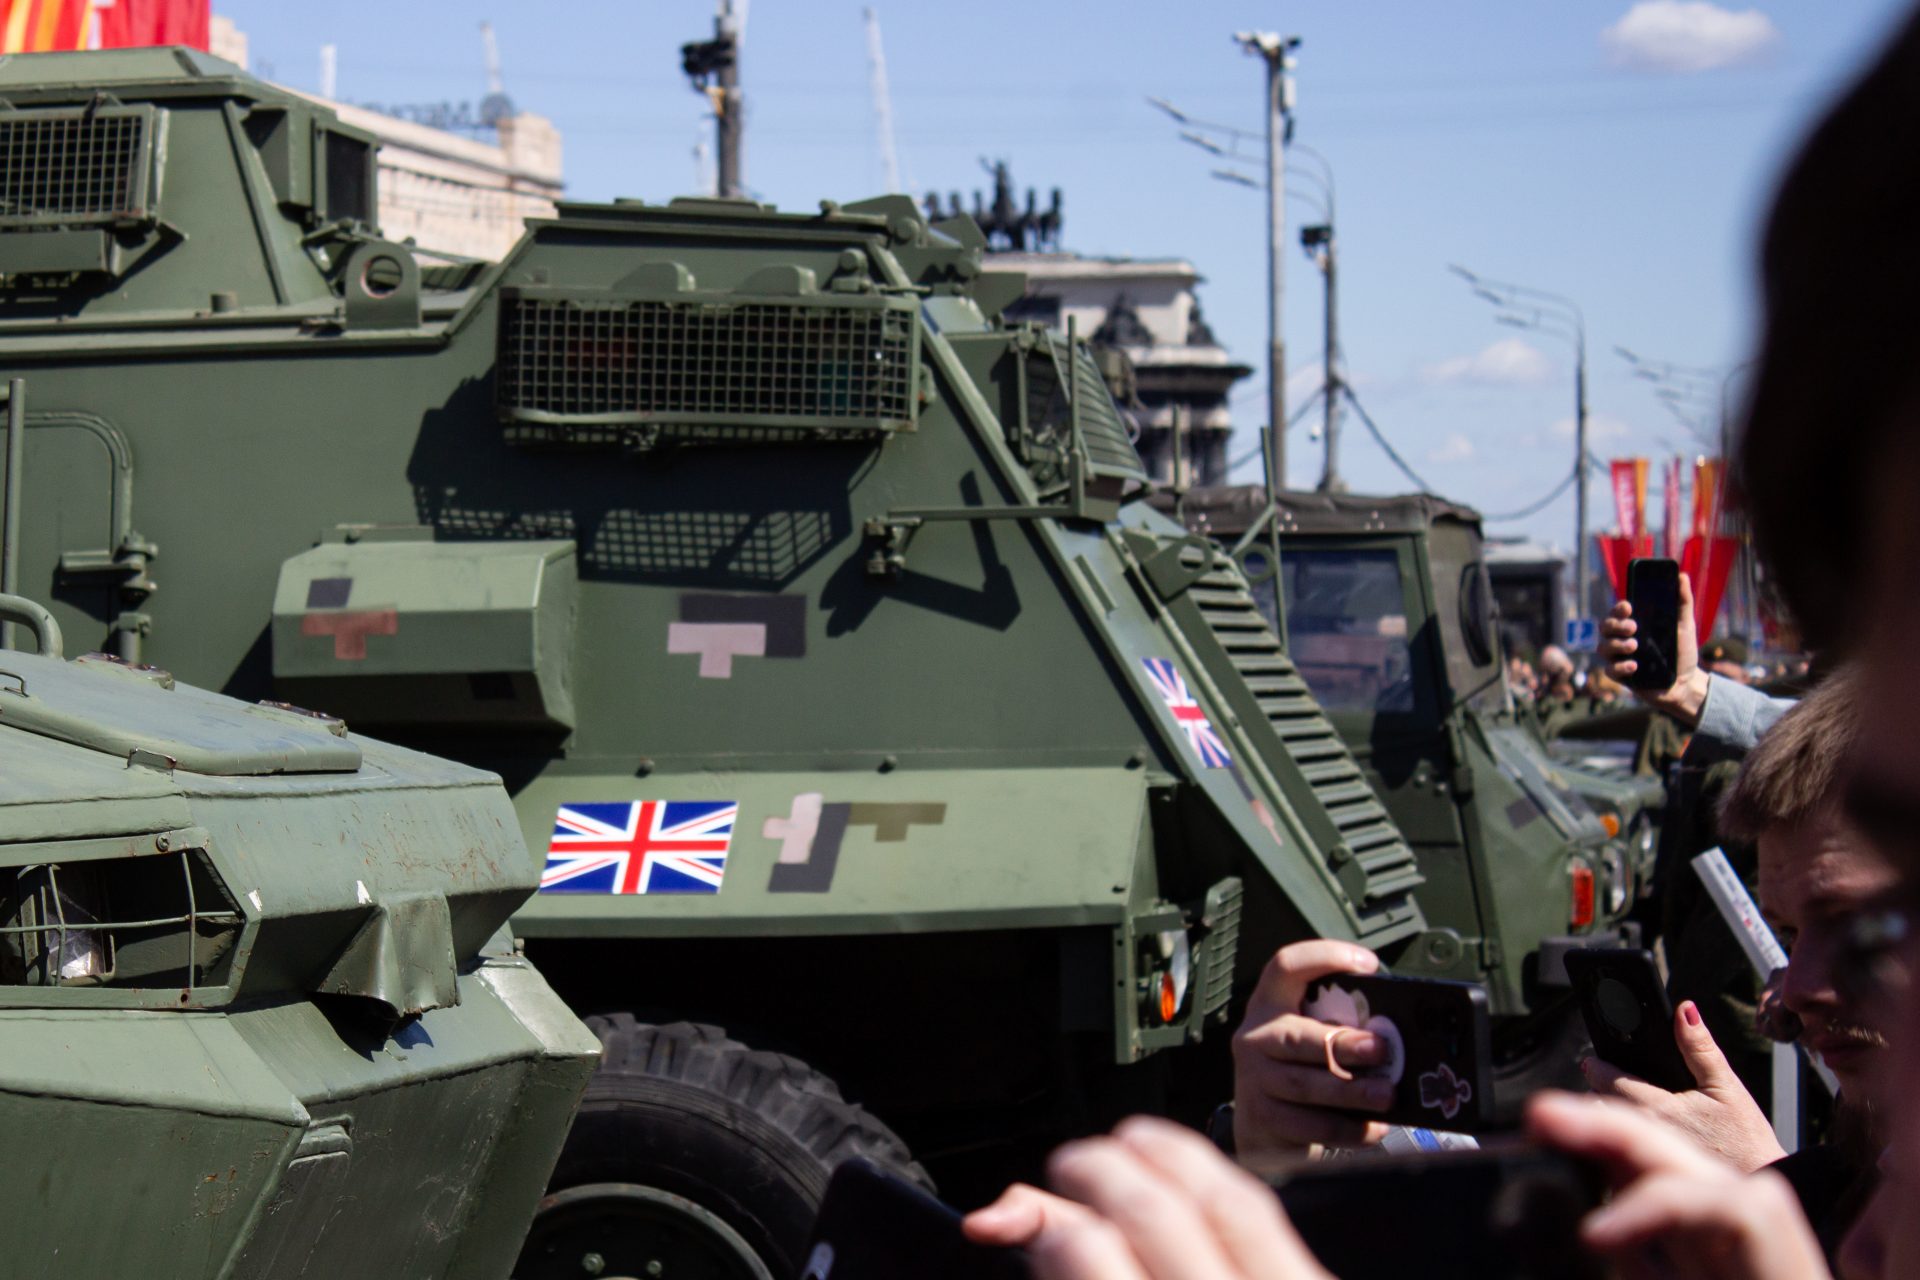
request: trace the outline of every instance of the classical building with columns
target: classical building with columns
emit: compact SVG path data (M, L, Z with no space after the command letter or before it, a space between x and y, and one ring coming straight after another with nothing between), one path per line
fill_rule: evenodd
M1185 417L1186 478L1196 485L1222 484L1227 481L1231 388L1253 369L1232 359L1203 319L1196 289L1203 280L1191 262L1181 259L1098 258L1067 253L995 252L990 267L1024 272L1028 281L1026 296L1009 308L1008 317L1041 321L1064 333L1070 317L1081 335L1125 352L1133 364L1136 400L1132 415L1141 428L1137 447L1155 480L1173 481L1173 429L1177 416Z

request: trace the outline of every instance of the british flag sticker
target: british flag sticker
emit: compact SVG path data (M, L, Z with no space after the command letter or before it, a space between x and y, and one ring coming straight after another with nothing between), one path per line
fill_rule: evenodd
M539 888L541 892L637 895L654 894L717 894L721 888L739 805L732 801L643 801L559 805Z
M1207 768L1232 768L1233 761L1225 745L1202 708L1191 693L1184 678L1172 660L1163 658L1143 658L1142 663L1156 691L1200 760Z

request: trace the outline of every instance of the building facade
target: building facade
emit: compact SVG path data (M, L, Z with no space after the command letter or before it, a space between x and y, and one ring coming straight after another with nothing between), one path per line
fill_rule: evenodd
M563 189L561 134L549 119L522 111L508 116L492 127L469 133L446 130L312 94L302 94L335 110L345 123L372 133L379 141L379 221L382 234L397 240L411 239L429 253L497 260L520 238L524 219L552 216ZM227 17L212 16L208 51L246 69L250 61L247 37Z
M1196 290L1202 279L1192 263L1181 259L1094 258L1068 253L1000 252L992 255L990 266L1027 275L1027 295L1007 310L1009 318L1040 321L1064 333L1071 318L1079 334L1124 352L1133 366L1136 403L1129 407L1140 431L1136 446L1155 481L1207 485L1227 483L1231 388L1253 370L1229 357L1203 319ZM1182 422L1183 476L1174 476L1174 426Z

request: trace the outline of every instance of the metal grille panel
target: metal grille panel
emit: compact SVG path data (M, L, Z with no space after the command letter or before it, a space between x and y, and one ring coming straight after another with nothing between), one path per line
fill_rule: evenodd
M519 296L504 300L497 388L502 416L512 422L562 430L558 437L588 443L631 436L625 427L656 426L681 437L731 440L870 433L911 427L915 404L915 314L905 309L763 302L722 303L562 299Z
M144 111L115 111L109 108L89 113L0 113L0 223L112 221L146 216L147 188L146 161L150 118Z

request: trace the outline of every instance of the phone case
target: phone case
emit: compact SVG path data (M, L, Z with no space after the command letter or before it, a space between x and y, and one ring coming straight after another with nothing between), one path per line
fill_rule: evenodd
M1586 949L1567 952L1566 963L1597 1058L1674 1093L1698 1087L1672 1034L1674 1009L1650 952L1633 949Z
M1671 560L1638 558L1629 562L1627 578L1627 598L1632 605L1637 626L1636 671L1626 680L1629 686L1637 690L1658 692L1670 688L1677 678L1678 630L1679 615L1677 565ZM1648 574L1658 574L1670 580L1670 600L1666 583L1660 583L1662 599L1656 604L1645 578Z
M1486 993L1479 984L1381 975L1332 974L1310 986L1302 1012L1323 1022L1363 1029L1382 1035L1396 1051L1386 1066L1355 1074L1384 1076L1395 1083L1394 1103L1385 1113L1356 1111L1354 1115L1417 1127L1464 1133L1476 1132L1490 1125L1492 1114L1491 1032Z
M1581 1245L1579 1222L1602 1201L1606 1180L1600 1167L1558 1152L1521 1146L1479 1150L1305 1163L1275 1183L1275 1192L1304 1241L1326 1269L1344 1280L1597 1280L1613 1273L1605 1261Z
M842 1163L832 1175L815 1225L810 1253L800 1280L895 1280L909 1276L921 1280L1027 1280L1032 1274L1021 1251L977 1245L962 1234L959 1213L922 1189L888 1173L863 1158Z

